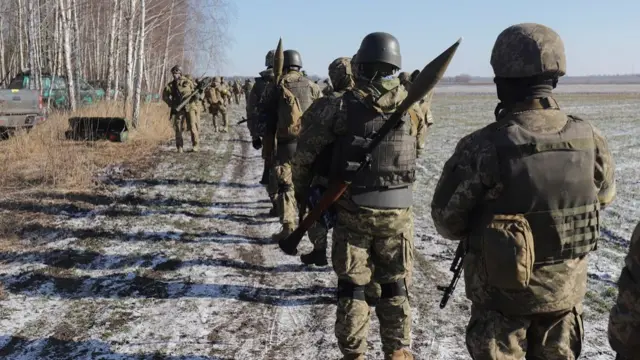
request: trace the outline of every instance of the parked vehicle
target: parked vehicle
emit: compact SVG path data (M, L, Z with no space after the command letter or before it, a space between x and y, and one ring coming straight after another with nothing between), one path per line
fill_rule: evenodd
M62 76L52 76L49 74L42 74L42 92L44 103L47 104L50 102L52 108L59 109L69 109L68 90L66 77ZM95 88L89 84L83 79L77 79L78 83L78 90L76 96L78 105L80 106L93 104L101 100L105 97L105 91L100 88ZM20 73L13 78L9 85L9 89L28 89L30 86L30 71Z
M35 126L45 121L47 115L42 96L40 94L39 90L21 89L0 89L0 133L4 136L19 129L24 129L29 130Z

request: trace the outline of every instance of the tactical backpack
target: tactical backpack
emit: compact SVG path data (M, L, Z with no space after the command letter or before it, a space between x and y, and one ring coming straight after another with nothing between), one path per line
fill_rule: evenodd
M285 86L285 82L282 82L279 87L278 110L278 116L276 132L276 137L279 139L292 140L297 138L299 134L301 126L301 117L303 113L299 102L295 95Z

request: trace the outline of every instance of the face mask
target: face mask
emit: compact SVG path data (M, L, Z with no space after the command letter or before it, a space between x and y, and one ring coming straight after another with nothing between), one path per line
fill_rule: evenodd
M179 80L181 78L181 74L179 73L173 73L173 77L175 80Z

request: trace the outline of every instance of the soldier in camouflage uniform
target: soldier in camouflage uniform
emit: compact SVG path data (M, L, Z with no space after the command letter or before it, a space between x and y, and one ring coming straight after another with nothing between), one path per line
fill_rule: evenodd
M260 116L261 108L264 103L267 88L275 81L273 69L273 65L275 50L270 50L265 57L265 63L266 69L259 74L260 76L255 78L255 84L252 88L247 99L247 124L252 140L253 147L257 150L262 149L262 157L264 161L263 175L260 183L265 186L268 195L272 203L272 208L269 213L270 216L277 216L275 199L278 191L277 183L274 176L270 176L270 172L272 160L270 156L272 152L268 142L263 145L263 139L265 136L266 126L266 122L264 118Z
M278 233L272 235L275 242L290 235L295 228L298 216L298 212L292 180L291 162L297 146L297 139L286 139L277 134L275 151L272 151L273 161L273 166L271 170L271 175L278 185L278 192L276 196L276 207L283 229ZM301 55L295 50L285 50L283 64L283 74L277 86L273 85L266 89L264 111L262 115L273 124L277 123L280 115L278 110L279 98L283 87L289 90L297 100L300 110L304 113L315 100L321 97L321 92L317 84L302 75L300 71L302 67ZM272 129L267 131L276 131Z
M243 91L242 87L239 82L239 80L236 80L233 84L232 90L234 99L237 106L238 105L240 104L240 95L241 95Z
M330 79L326 79L322 82L324 82L325 86L322 90L323 97L324 96L331 96L334 92L335 91L332 85L329 80Z
M552 93L560 76L566 73L566 62L563 42L557 33L543 25L528 23L510 26L497 37L491 57L499 103L494 114L497 121L459 140L452 157L446 162L432 200L432 217L437 231L446 238L463 241L467 252L464 262L466 294L472 303L471 318L466 330L466 345L473 359L578 359L583 338L582 302L586 292L588 255L596 247L600 226L600 209L613 201L615 194L614 165L605 139L591 123L566 114L560 108Z
M413 251L413 230L412 185L415 179L416 134L411 133L412 129L409 116L405 114L403 124L392 132L372 154L372 165L357 175L347 191L334 206L338 218L333 232L332 265L338 277L336 334L343 359L365 359L370 318L370 308L365 299L365 287L374 279L381 284L381 295L376 310L380 323L380 334L386 359L414 359L410 352L411 311L405 279L412 265ZM401 56L397 39L388 33L371 33L364 38L356 56L355 87L338 97L329 97L322 108L318 107L304 116L305 120L309 124L301 134L294 162L293 178L298 197L305 198L304 192L313 178L312 166L328 146L333 147L331 176L342 178L343 163L359 152L350 145L351 136L369 136L371 132L380 128L388 116L395 111L407 94L397 79L386 79L401 67Z
M171 70L174 79L166 85L163 91L162 99L167 105L171 107L171 120L174 128L177 151L183 153L183 139L182 134L185 125L190 132L194 152L199 151L199 114L201 110L201 98L195 95L188 104L178 112L174 109L188 96L196 90L196 83L187 76L183 76L181 67L176 64Z
M244 94L247 107L248 107L249 103L249 99L251 91L253 87L253 82L252 84L251 79L246 79L244 84L242 87L243 92ZM247 115L248 117L248 113L247 111Z
M611 310L608 329L610 346L618 353L616 360L632 360L640 358L640 223L638 223L631 238L629 251L625 260L626 265L623 269L618 282L618 295L617 302Z
M328 67L328 72L332 82L335 86L333 93L327 94L314 102L305 113L302 118L302 123L301 132L305 132L307 128L312 124L308 123L315 120L313 116L330 102L341 96L346 91L352 88L354 84L353 75L351 71L351 62L349 57L342 57L334 60ZM328 228L322 222L318 221L309 229L308 234L310 241L314 247L312 252L300 256L302 262L307 265L314 264L318 266L324 266L328 264L326 254L327 246ZM323 159L320 157L316 162L317 165L314 170L314 176L311 182L310 186L319 188L324 192L328 186L328 169L322 170L321 162L329 163L331 159ZM304 206L308 201L297 196L299 206Z
M214 132L228 132L228 118L225 97L225 93L226 89L221 85L221 77L215 77L212 85L206 90L205 94L208 110L212 117ZM217 118L219 114L222 119L222 126L218 126L218 122Z
M418 105L424 115L426 122L426 128L428 128L433 125L433 117L431 109L431 105L433 96L435 90L433 88L427 95L419 101ZM408 85L409 87L413 81L414 81L420 73L420 70L416 70L411 74L410 81ZM425 136L426 134L426 129L425 130Z

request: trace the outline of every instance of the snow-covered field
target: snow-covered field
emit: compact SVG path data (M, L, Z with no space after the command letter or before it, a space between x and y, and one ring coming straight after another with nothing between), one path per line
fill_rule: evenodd
M132 172L117 168L106 169L103 176L110 192L92 197L68 195L63 200L66 205L47 221L30 226L17 239L0 241L0 359L25 360L107 359L112 360L157 359L184 360L253 359L339 359L333 328L335 317L334 294L335 278L329 268L304 267L297 258L283 255L269 237L280 228L276 219L268 217L269 204L264 189L258 183L262 170L259 152L252 149L245 126L233 126L228 134L211 134L211 117L203 117L203 151L197 154L175 154L171 144L162 148L150 169ZM476 94L476 85L453 93L436 92L433 107L435 121L420 166L421 170L416 190L416 262L411 300L414 309L412 349L419 359L468 359L463 336L469 313L469 302L465 299L463 279L444 311L438 308L441 293L435 286L449 284L449 266L456 244L443 240L434 230L430 215L430 201L443 164L461 136L491 122L495 100L492 94ZM559 95L560 104L571 113L591 119L607 137L616 161L618 198L604 213L604 230L598 251L591 256L589 293L585 301L585 341L582 358L598 360L614 359L606 338L607 313L617 293L615 285L633 226L638 219L639 200L640 96L628 93L606 94L571 94ZM44 193L37 199L5 199L1 216L11 216L17 204L38 213L52 213L43 205L56 196ZM373 314L368 359L382 359L377 322ZM243 105L231 107L231 124L241 119ZM303 253L310 249L307 241L303 241Z

